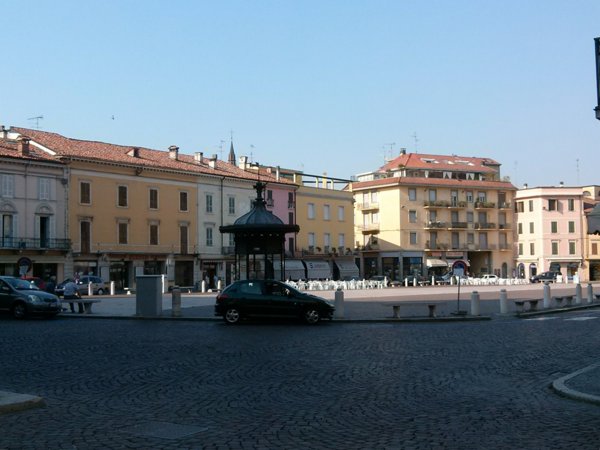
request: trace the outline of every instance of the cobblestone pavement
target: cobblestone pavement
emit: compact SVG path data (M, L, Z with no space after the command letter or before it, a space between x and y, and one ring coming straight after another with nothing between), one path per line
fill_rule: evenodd
M560 397L549 388L552 380L598 361L600 320L570 320L591 317L591 312L568 313L551 320L502 319L484 322L442 323L390 323L322 324L312 327L292 322L255 322L234 326L211 322L70 319L14 321L0 316L0 390L40 395L48 406L0 416L0 449L371 449L598 449L600 445L600 407Z

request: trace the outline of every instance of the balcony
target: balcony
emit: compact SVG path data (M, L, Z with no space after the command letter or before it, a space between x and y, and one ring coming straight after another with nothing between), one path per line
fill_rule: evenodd
M453 209L457 209L466 208L468 203L465 201L459 201L456 199L451 199L450 203L448 206L448 208Z
M496 245L494 244L476 244L470 243L472 244L467 244L467 249L470 251L491 251L496 250Z
M451 205L449 201L435 200L437 201L425 201L423 204L425 209L435 209L451 207L449 206Z
M512 251L512 246L508 244L499 244L499 246L498 246L500 251Z
M426 251L433 250L448 250L451 246L447 243L426 241L425 245L425 249Z
M447 226L446 222L434 221L426 221L424 227L426 229L445 229Z
M466 222L451 222L449 223L448 224L448 229L467 229L468 227L468 223Z
M480 201L476 201L474 205L475 209L492 209L496 207L496 203L494 202Z
M222 255L234 255L235 253L235 246L223 246L222 249Z
M378 210L379 208L379 203L377 202L365 202L361 203L357 204L358 209L362 211L373 210Z
M500 202L498 205L498 209L511 209L512 206L510 202Z
M510 223L505 223L501 224L498 224L498 228L501 230L507 230L512 229L512 227Z
M5 249L22 250L50 250L69 251L71 248L71 241L68 239L40 238L9 237L8 237L0 237L0 246Z
M473 224L474 226L473 228L477 230L492 230L496 228L496 224L495 223L479 222L478 222Z
M380 229L380 225L377 223L373 223L375 224L370 224L359 226L358 225L358 229L364 234L367 234L378 233Z

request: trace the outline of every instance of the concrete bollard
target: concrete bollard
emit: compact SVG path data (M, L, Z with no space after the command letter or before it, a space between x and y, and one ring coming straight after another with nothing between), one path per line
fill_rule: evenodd
M91 282L89 282L88 285L88 295L91 296L93 295L93 286Z
M220 279L218 279L217 286L218 291L221 291L222 289L222 280Z
M171 292L172 296L172 317L180 317L181 315L181 292L179 288L174 286Z
M407 286L408 288L408 278L409 277L405 278L404 283L406 288Z
M416 287L417 285L417 279L416 275L413 279L413 286Z
M201 291L202 293L206 293L206 281L203 280L201 284Z
M508 312L508 304L507 293L505 289L501 289L500 292L500 313L503 314L507 314Z
M544 282L543 293L543 305L544 309L549 309L551 306L551 290L550 286L548 282Z
M582 302L582 288L580 283L579 282L576 286L576 293L575 300L575 304L581 304Z
M479 294L477 291L473 291L471 295L471 315L474 316L479 316L480 314L480 299Z
M112 281L110 283L110 295L113 296L115 295L115 283L116 282Z
M335 293L334 295L335 309L334 313L334 317L338 319L343 319L344 317L344 294L341 288L338 288Z
M594 299L593 288L591 284L592 283L588 283L587 290L587 303L593 303Z

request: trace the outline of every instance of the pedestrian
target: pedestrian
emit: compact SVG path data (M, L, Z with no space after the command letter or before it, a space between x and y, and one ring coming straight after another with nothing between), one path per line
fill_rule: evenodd
M45 290L50 293L55 294L56 282L56 278L55 276L51 276L47 283L46 282Z
M76 284L73 280L69 280L64 286L64 299L69 302L71 312L75 314L75 309L74 304L77 302L73 301L81 298ZM83 314L83 304L78 302L78 312Z

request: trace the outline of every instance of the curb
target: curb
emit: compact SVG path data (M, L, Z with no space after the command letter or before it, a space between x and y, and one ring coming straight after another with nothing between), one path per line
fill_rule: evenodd
M593 304L577 305L568 307L556 308L552 308L543 310L533 311L527 311L515 314L515 317L520 318L525 318L539 316L575 311L582 310L592 309L596 308L600 308L600 304L595 303Z
M554 381L551 386L554 391L563 396L571 399L585 402L600 405L600 396L584 393L570 388L565 385L570 380L589 371L600 367L600 363L597 363L562 377Z
M4 414L35 408L44 407L46 404L44 399L40 397L32 395L15 393L4 391L0 391L0 414Z

